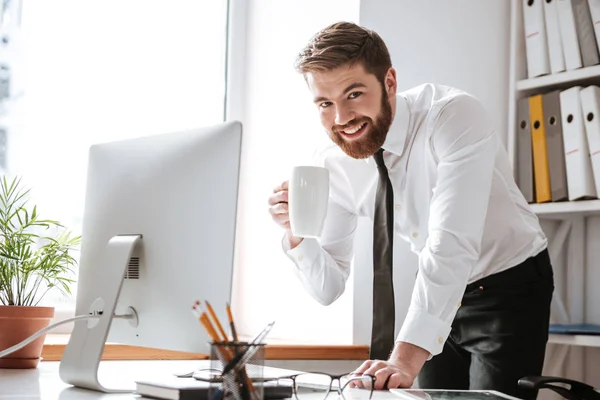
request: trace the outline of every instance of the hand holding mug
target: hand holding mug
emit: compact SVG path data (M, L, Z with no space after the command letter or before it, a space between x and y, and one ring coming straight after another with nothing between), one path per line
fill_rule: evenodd
M290 230L288 194L289 181L285 181L273 189L273 193L268 200L269 206L269 211L275 223L286 230Z
M286 230L286 235L292 248L296 246L306 237L319 237L322 231L326 214L329 194L329 172L326 168L311 166L298 166L293 169L291 179L276 187L269 199L269 211L274 222Z

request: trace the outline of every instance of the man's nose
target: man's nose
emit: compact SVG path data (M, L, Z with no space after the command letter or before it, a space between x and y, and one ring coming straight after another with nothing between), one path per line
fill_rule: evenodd
M336 111L336 115L335 122L336 125L344 125L351 121L354 117L354 112L351 110L346 108L342 108L338 107Z

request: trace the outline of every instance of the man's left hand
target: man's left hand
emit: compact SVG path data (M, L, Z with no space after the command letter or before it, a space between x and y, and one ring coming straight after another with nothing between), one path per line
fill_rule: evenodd
M377 390L395 388L411 388L415 378L411 373L407 372L407 368L403 368L399 361L366 360L354 373L359 374L371 375L375 376L375 389Z

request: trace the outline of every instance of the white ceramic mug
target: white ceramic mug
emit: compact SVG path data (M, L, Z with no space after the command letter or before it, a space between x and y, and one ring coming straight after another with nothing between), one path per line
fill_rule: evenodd
M293 168L291 177L289 181L288 194L288 199L290 222L292 232L294 236L306 238L309 237L318 237L321 235L327 211L329 192L329 172L326 168L315 166L298 166Z

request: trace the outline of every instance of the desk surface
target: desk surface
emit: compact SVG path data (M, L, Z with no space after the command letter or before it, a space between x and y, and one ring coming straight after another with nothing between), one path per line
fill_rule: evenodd
M23 370L0 369L0 399L46 400L99 399L140 399L139 395L133 394L108 394L75 388L61 381L58 372L60 362L47 361L41 363L37 369ZM150 361L101 361L99 375L101 382L105 381L119 385L132 385L136 379L144 380L164 377L174 373L187 372L207 365L208 361L161 361L154 360ZM386 391L378 391L373 394L372 400L399 400L396 396ZM332 400L337 397L333 395Z

